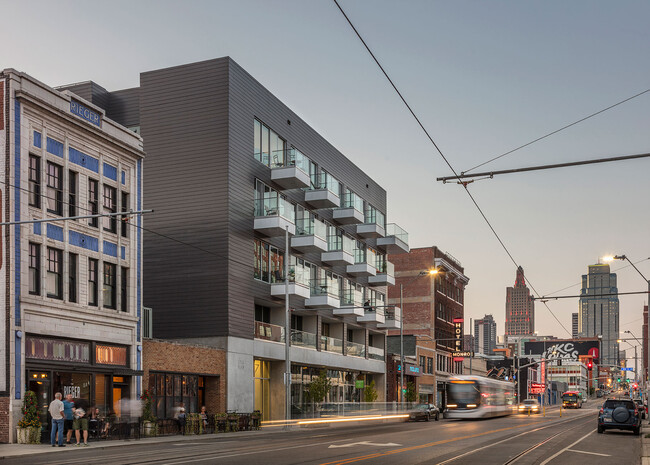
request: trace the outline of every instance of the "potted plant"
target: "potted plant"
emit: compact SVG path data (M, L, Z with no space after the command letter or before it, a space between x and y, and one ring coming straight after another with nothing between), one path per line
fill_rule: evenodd
M261 420L261 414L260 410L255 410L251 415L251 428L257 430L261 429L260 428Z
M231 431L238 431L239 429L239 415L235 412L228 412L227 414L228 430Z
M370 384L365 387L364 392L364 401L368 403L371 403L376 401L378 397L378 394L376 389L376 385L374 380L372 380Z
M36 394L32 391L27 391L24 397L22 410L23 418L17 423L17 442L20 444L39 444L41 441L41 423L38 414Z
M152 404L152 399L149 390L145 390L141 396L143 404L142 418L145 436L156 436L157 432L157 418L153 415Z
M214 418L217 432L226 432L227 430L227 414L225 413L218 413L214 415Z

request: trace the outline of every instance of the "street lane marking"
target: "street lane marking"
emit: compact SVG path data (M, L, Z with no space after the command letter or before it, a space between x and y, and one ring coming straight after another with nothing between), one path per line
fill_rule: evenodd
M362 442L358 442L340 445L336 445L332 444L327 448L340 448L351 447L357 445L378 446L401 446L401 444L393 443L386 443L382 444L378 443L372 443L368 441L364 441Z
M570 445L566 447L547 459L539 465L545 465L556 457L560 455L564 452L568 450L573 446L577 444L586 438L594 432L596 430L593 430L588 433Z
M576 450L572 449L568 449L567 451L579 453L594 455L606 457L611 457L611 455L607 454L591 452L587 451Z

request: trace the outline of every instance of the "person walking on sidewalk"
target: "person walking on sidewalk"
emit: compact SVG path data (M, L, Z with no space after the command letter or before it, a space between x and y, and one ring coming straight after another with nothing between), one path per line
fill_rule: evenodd
M76 442L76 446L81 446L80 437L81 439L81 430L83 433L83 445L88 447L89 410L88 402L84 399L78 399L74 404L78 407L74 409L73 428L75 432Z
M63 443L64 431L63 432L64 420L64 403L61 401L62 395L59 391L55 395L55 399L49 404L49 412L52 418L51 437L51 443L52 447L56 446L57 431L58 433L58 447L66 447Z

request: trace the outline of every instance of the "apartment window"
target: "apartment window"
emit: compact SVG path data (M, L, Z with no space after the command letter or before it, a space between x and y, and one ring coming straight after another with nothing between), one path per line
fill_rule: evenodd
M103 185L103 214L116 213L116 189L113 187L107 185ZM116 224L117 220L116 216L107 216L103 218L103 229L112 233L116 233L117 229Z
M98 214L98 181L93 179L88 179L88 209L91 215L95 215ZM89 225L93 227L98 227L98 218L89 218Z
M425 369L426 367L426 357L424 356L419 356L419 360L420 372L422 373L426 373Z
M88 263L88 304L92 306L98 306L98 278L97 274L98 270L98 260L96 259L89 258Z
M121 267L121 284L120 295L121 301L120 310L123 312L128 312L128 268Z
M48 206L47 211L58 215L63 215L63 190L62 186L63 184L62 166L49 162L47 164L47 204Z
M427 357L427 373L433 373L433 358L431 357Z
M53 298L62 299L62 251L58 249L48 247L47 250L48 253L47 262L48 267L47 272L47 296Z
M29 155L29 205L37 208L41 208L41 158L34 155Z
M254 155L257 160L266 165L271 167L284 166L285 146L286 144L284 140L278 136L275 132L259 121L255 119L254 124Z
M103 271L103 305L105 308L116 309L116 265L111 263L104 262Z
M40 295L40 244L30 243L29 246L29 293L35 295Z
M77 192L77 187L78 177L77 173L73 171L69 171L68 181L69 183L69 201L68 199L69 215L72 217L77 215L78 196Z
M269 283L283 282L284 270L284 252L268 244L256 239L254 245L255 254L254 259L254 278Z
M77 303L77 282L78 256L77 254L69 253L68 266L68 292L69 294L68 299L70 302Z
M121 192L121 212L129 211L129 194L125 192ZM129 217L125 215L122 217L121 226L121 236L126 238L128 235L128 225Z

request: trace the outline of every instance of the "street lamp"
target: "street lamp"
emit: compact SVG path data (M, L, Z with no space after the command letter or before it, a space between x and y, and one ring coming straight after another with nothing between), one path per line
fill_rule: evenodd
M620 344L622 342L626 342L634 348L635 354L634 358L635 360L635 381L638 380L638 363L637 346L630 343L628 339L619 339L616 341ZM627 333L633 334L628 330L624 332ZM639 342L637 338L635 336L634 339L638 342Z
M648 286L648 308L650 308L650 282L629 258L625 255L616 255L612 257L605 257L604 260L606 261L619 260L627 260L630 264L641 276L646 282ZM644 366L645 372L646 389L648 397L650 397L650 379L647 378L650 373L650 369L648 366ZM647 337L649 342L648 345L648 363L650 366L650 320L649 320Z
M400 403L404 404L404 373L405 369L404 362L404 347L403 334L404 318L403 293L403 289L420 277L430 275L430 276L438 274L440 271L436 268L429 270L420 272L405 284L400 283L400 307L402 314L400 325Z

